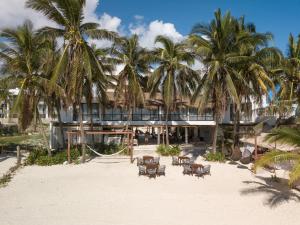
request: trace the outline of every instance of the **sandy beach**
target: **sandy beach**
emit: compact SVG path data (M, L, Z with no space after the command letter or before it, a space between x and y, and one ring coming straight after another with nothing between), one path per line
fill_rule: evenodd
M212 175L201 178L182 174L182 168L177 166L171 166L171 158L165 158L161 159L162 164L167 164L166 176L159 177L152 179L138 175L138 170L135 164L130 164L127 159L107 160L97 158L83 165L72 165L45 167L32 166L23 168L19 171L7 187L0 189L0 211L1 225L30 225L34 224L45 225L69 225L73 224L82 225L96 224L103 225L111 224L116 225L164 225L168 224L177 225L211 224L216 225L241 224L246 225L261 224L284 225L282 224L294 225L299 224L300 214L299 193L284 188L279 184L271 185L268 172L261 172L255 176L246 168L231 164L212 163Z
M8 172L10 168L14 166L17 162L17 158L16 155L10 154L0 154L0 176L1 176Z

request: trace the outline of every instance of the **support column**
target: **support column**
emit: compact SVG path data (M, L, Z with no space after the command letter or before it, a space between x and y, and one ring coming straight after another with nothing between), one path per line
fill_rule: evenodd
M178 141L180 138L180 127L176 127L176 134Z
M185 127L185 144L188 144L188 127Z
M197 125L195 128L194 126L194 132L193 130L194 134L193 136L195 141L199 140L198 129Z
M157 144L160 145L160 137L161 129L159 126L157 129L158 133L157 134Z

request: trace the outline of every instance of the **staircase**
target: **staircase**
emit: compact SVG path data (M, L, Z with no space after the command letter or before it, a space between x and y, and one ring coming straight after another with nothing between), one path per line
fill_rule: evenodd
M141 145L137 146L134 146L133 154L134 156L139 155L157 155L156 151L157 145Z

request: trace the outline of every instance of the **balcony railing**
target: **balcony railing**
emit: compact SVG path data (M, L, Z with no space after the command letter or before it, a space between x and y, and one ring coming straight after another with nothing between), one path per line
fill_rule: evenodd
M189 115L189 116L185 114L172 114L168 115L168 121L213 121L214 117L210 114L198 115ZM132 121L165 121L166 119L166 115L164 114L141 113L135 114L137 113L133 113L132 116ZM121 114L102 114L102 120L105 121L127 121L128 119L128 114L124 114L120 113Z

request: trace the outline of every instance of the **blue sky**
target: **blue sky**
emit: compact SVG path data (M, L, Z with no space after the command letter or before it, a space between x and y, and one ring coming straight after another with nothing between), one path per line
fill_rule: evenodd
M144 17L144 23L150 23L151 21L158 20L174 24L177 31L184 35L188 34L195 23L200 22L209 22L213 17L213 13L217 8L221 8L223 12L230 10L234 16L240 16L245 15L246 21L255 23L258 31L263 32L270 31L275 35L274 44L285 52L289 33L296 35L300 34L300 0L225 0L185 0L187 1L171 0L102 0L98 6L96 11L98 15L106 13L112 16L116 16L122 20L122 25L128 26L134 19L134 15L139 15Z

